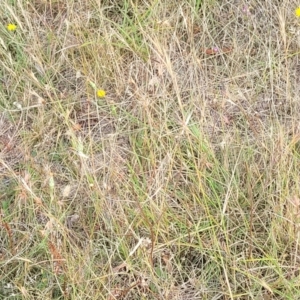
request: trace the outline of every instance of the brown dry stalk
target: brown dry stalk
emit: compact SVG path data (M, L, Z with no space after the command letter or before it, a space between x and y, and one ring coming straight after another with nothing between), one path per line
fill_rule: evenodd
M234 47L221 47L223 48L213 47L215 48L204 49L203 52L208 55L212 55L221 54L232 52L233 48Z
M52 257L53 257L54 267L55 274L59 274L63 271L61 270L65 271L65 267L64 260L62 256L55 246L51 241L48 241L48 246L50 250Z
M12 231L8 223L4 222L2 222L2 225L5 229L7 233L9 241L10 249L13 256L15 253L15 251L13 245L12 235Z
M66 299L68 296L67 286L66 273L66 268L65 261L55 245L49 239L48 244L50 251L53 258L54 272L56 275L63 274L64 279L63 280L63 292Z

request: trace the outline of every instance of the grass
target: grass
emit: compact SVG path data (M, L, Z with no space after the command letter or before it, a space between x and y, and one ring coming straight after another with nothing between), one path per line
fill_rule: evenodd
M293 13L298 4L293 0L277 1L176 1L72 1L72 0L4 1L0 8L1 23L0 34L0 184L1 197L0 299L101 299L105 300L136 299L300 299L299 278L299 222L300 200L299 169L300 152L299 117L299 21ZM97 98L97 89L106 90L105 98ZM5 26L10 23L18 26L10 32Z

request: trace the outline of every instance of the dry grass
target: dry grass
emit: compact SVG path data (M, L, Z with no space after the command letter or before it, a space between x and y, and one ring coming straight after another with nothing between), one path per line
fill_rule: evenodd
M0 299L187 299L300 299L299 274L300 265L299 242L300 190L299 178L300 144L299 113L300 109L299 68L300 21L294 15L297 1L285 0L163 1L31 0L5 0L0 7L1 28L0 33L0 188L1 194ZM95 88L106 90L106 98L97 98ZM8 31L5 26L9 23L17 24L17 31Z

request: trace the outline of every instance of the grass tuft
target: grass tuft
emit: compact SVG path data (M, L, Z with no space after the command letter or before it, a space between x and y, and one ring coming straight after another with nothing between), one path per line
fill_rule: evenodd
M4 1L0 8L0 238L0 299L101 299L105 300L166 299L300 299L299 278L299 226L300 204L299 167L300 154L299 113L299 23L295 1L177 1L71 1L71 0Z

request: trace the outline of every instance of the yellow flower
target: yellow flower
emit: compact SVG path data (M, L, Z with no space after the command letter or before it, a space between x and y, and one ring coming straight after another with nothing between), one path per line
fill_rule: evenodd
M106 94L105 90L100 89L98 90L97 91L97 97L102 98L103 98L107 95Z
M300 7L299 7L295 9L295 15L298 17L300 17Z
M10 31L15 31L17 29L17 25L10 23L7 25L7 29Z

